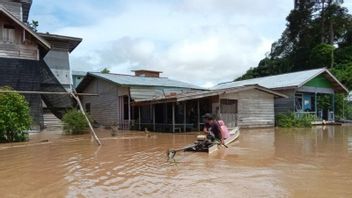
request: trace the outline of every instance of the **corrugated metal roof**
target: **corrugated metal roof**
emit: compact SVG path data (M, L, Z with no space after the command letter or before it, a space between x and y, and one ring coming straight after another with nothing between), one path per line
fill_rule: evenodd
M160 95L159 97L155 97L137 100L135 100L135 104L142 103L160 103L168 101L178 102L197 99L214 96L229 93L239 92L251 89L256 89L267 93L272 94L278 97L287 97L286 95L279 93L258 85L250 85L246 86L243 86L224 89L218 90L196 90L188 92L182 92L177 94L169 95Z
M107 80L120 85L129 86L146 86L163 87L184 88L193 89L204 90L204 88L188 83L187 83L180 81L174 80L164 77L158 77L160 78L152 77L145 77L128 75L116 74L109 73L107 74L96 72L89 72L88 74L93 76Z
M281 88L288 87L299 87L299 86L320 74L328 70L324 68L319 68L321 69L316 69L303 71L284 74L264 77L257 78L246 80L229 82L227 83L222 83L217 85L212 89L222 89L241 86L255 84L271 89Z
M130 88L130 92L131 98L135 101L137 101L150 100L158 98L164 98L168 96L168 95L184 93L188 91L181 88L170 88L150 87L132 87Z

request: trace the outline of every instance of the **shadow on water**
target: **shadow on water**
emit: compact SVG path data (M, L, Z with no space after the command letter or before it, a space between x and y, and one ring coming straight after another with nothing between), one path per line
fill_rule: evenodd
M33 136L30 143L0 145L0 189L3 197L157 197L256 197L260 196L269 197L330 197L350 197L352 180L350 179L352 175L352 127L315 127L310 129L261 129L241 130L241 135L238 141L210 155L206 153L178 153L175 159L177 163L167 162L165 151L169 148L181 147L193 142L198 133L178 134L152 133L149 137L141 132L123 132L112 138L108 131L100 130L99 135L103 143L101 148L90 142L89 135L84 135L72 137L49 132ZM43 139L48 139L48 142L39 142Z

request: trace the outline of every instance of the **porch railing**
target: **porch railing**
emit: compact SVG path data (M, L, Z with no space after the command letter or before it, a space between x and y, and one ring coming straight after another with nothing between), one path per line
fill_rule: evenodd
M296 117L300 118L306 115L310 115L314 117L316 121L322 121L324 116L323 117L323 112L321 111L317 111L319 112L296 112ZM333 111L329 111L328 114L327 121L334 121L335 119L335 115Z

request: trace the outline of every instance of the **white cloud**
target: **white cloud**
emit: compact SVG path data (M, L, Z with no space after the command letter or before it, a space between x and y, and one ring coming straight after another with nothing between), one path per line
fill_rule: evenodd
M40 30L81 37L83 41L79 47L71 54L71 64L74 69L87 70L97 70L108 65L113 72L122 73L128 73L130 69L141 68L155 69L164 71L163 75L172 78L194 83L205 86L210 86L222 81L229 81L241 75L250 67L256 66L269 50L272 42L279 38L285 26L285 17L292 6L293 2L274 0L270 5L267 1L257 0L239 1L221 0L147 1L136 0L126 1L118 1L114 4L103 3L94 9L99 2L78 0L73 4L69 0L57 1L52 5L45 5L47 0L38 0L39 3L32 5L41 7L33 14L40 22ZM77 9L72 5L84 5L81 9ZM63 13L56 15L57 9L60 9ZM57 24L51 24L47 19L53 20ZM76 18L69 21L70 18Z

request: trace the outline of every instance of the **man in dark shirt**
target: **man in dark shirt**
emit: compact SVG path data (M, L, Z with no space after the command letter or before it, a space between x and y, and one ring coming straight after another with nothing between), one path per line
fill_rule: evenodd
M220 142L224 143L224 140L222 136L221 130L222 130L219 124L218 123L211 114L205 114L203 117L205 121L205 123L204 132L208 134L212 140L216 139L222 141Z

